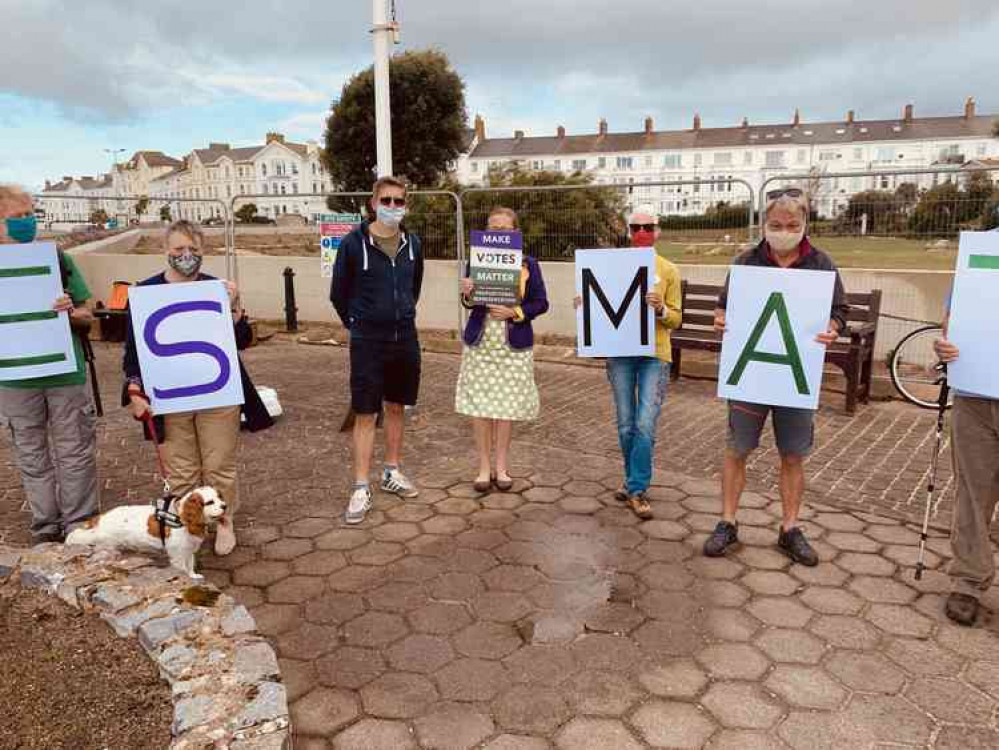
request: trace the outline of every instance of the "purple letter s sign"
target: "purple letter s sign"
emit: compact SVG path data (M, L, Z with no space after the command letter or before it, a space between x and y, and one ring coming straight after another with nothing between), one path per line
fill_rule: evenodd
M165 306L149 316L143 331L143 338L150 351L158 357L172 357L190 354L202 354L215 360L219 366L220 374L213 382L168 389L152 388L156 398L165 400L207 395L223 389L230 380L231 368L226 353L219 348L206 342L191 341L168 344L160 343L156 337L158 326L171 316L191 312L214 312L224 314L223 307L219 302L207 300L179 302Z

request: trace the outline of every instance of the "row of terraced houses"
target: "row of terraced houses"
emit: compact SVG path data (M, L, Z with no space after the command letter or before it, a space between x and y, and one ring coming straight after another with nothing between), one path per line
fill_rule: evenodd
M485 121L479 116L452 171L463 185L488 185L493 170L513 163L532 170L592 173L598 184L627 186L630 203L653 203L662 214L699 214L720 202L739 203L749 196L741 180L758 193L769 177L788 173L812 175L807 185L822 192L822 212L835 213L857 192L873 189L892 190L904 181L930 188L939 176L894 176L891 171L948 166L999 166L999 138L995 137L999 115L978 115L974 98L968 98L960 115L917 118L912 105L905 105L897 119L862 120L851 110L842 121L808 123L797 110L789 124L753 125L746 119L736 127L706 128L696 115L689 130L657 131L648 117L641 132L611 133L606 119L599 122L596 134L570 135L560 125L553 136L528 136L519 130L511 137L487 138ZM322 165L318 143L295 144L272 132L262 145L235 148L217 142L177 160L157 151L140 151L101 179L65 177L55 184L47 183L40 202L50 221L85 221L94 208L103 208L110 215L136 216L134 203L108 200L113 195L151 199L148 219L157 219L163 201L194 198L200 202L171 204L171 216L203 220L220 215L233 196L252 195L262 215L272 218L294 213L313 221L324 209L324 200L304 195L336 189ZM86 196L90 201L65 200L69 196ZM846 175L822 179L823 174Z

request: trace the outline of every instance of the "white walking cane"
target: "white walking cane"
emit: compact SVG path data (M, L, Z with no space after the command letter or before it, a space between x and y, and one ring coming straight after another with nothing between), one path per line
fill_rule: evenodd
M915 573L915 580L921 580L925 566L924 562L928 533L929 520L936 488L937 471L943 436L945 421L945 414L947 407L949 395L949 387L947 377L947 364L941 361L936 367L940 374L936 382L940 387L935 439L935 444L927 493L927 500L922 529L918 556Z

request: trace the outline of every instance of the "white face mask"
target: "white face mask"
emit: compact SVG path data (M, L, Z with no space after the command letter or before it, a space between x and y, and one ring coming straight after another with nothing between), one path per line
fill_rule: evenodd
M399 226L406 214L406 207L392 208L379 205L376 210L377 218L381 223L393 229Z
M765 236L769 245L777 255L784 256L791 254L796 250L804 238L805 231L803 227L800 231L796 232L777 231L766 229Z

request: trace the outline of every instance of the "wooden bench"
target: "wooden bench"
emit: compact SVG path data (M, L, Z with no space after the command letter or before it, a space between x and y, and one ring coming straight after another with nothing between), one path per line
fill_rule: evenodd
M850 414L855 412L857 403L869 403L877 326L882 296L881 289L867 293L847 293L847 301L850 307L847 327L836 342L827 349L826 362L841 368L846 379L846 411ZM698 284L682 281L682 323L680 328L672 332L671 339L673 364L672 379L680 378L683 349L716 352L721 351L721 335L713 330L714 313L722 285Z

